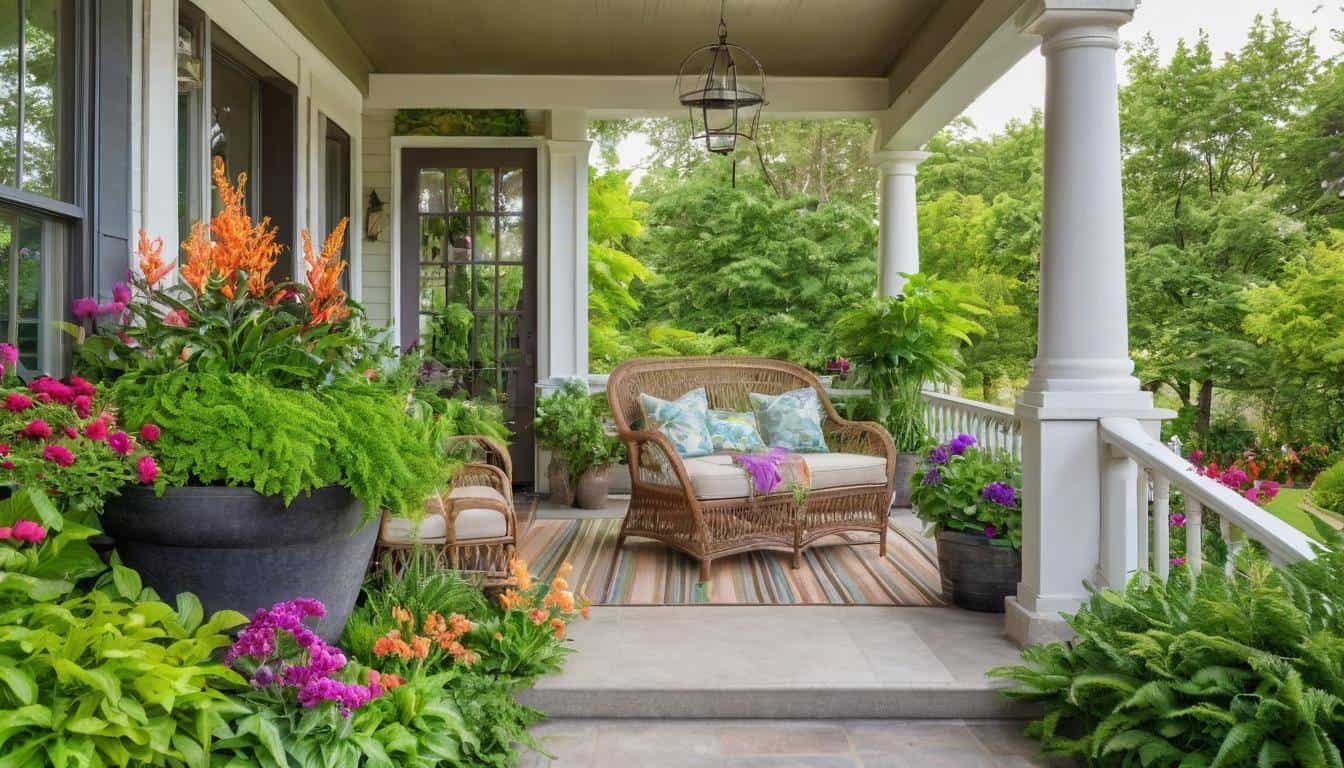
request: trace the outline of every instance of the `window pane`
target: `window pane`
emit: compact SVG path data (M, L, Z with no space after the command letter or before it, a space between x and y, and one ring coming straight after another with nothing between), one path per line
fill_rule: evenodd
M437 261L441 259L443 254L445 231L445 223L442 216L420 216L420 223L421 227L420 234L420 261L425 262Z
M506 311L520 310L523 286L523 266L504 266L496 267L499 284L499 309Z
M59 374L64 336L59 326L63 314L62 269L66 256L63 227L57 223L0 209L0 340L14 344L19 348L21 372Z
M0 0L0 184L16 186L18 131L18 91L19 47L18 0Z
M470 260L471 247L470 220L468 216L463 214L453 214L447 218L447 248L446 257L448 261L465 262Z
M495 260L495 219L490 216L476 217L474 223L474 231L471 238L472 248L472 259L479 262L483 261L487 262Z
M420 311L425 312L434 312L442 309L445 303L445 288L446 282L444 266L438 265L428 265L422 264L420 268Z
M472 181L474 192L475 210L485 212L493 212L495 208L495 175L493 169L474 169L472 173Z
M524 199L524 190L523 185L525 177L523 169L501 169L500 204L500 210L521 213L523 209Z
M252 76L216 52L211 61L211 157L223 157L229 178L236 178L239 173L247 173L250 179L253 175L254 137L258 83ZM246 200L249 208L253 208L254 184L249 182L246 189ZM212 213L218 213L221 207L218 195L213 194Z
M518 216L500 216L500 228L499 260L507 262L521 262L523 258L523 235L524 231L522 217Z
M468 172L465 168L447 169L448 200L451 206L451 210L457 212L465 212L471 210L471 201Z
M445 209L444 190L445 176L444 171L435 169L424 169L419 172L418 181L418 204L420 213L443 213Z
M23 85L22 170L22 188L36 194L59 199L67 197L62 181L66 175L60 166L66 161L63 125L70 119L65 106L68 101L67 89L72 81L71 46L68 42L71 29L70 3L59 0L25 0L25 76Z

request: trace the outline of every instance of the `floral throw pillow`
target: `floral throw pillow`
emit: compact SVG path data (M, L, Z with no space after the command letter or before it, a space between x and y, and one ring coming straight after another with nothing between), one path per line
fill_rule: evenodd
M708 426L708 401L704 387L689 391L673 402L640 393L639 399L645 423L649 427L656 428L666 436L676 451L683 457L693 457L709 455L715 450Z
M764 452L767 447L758 431L755 413L712 408L708 413L708 426L715 451L726 451L741 453Z
M750 400L766 441L773 447L780 447L802 453L823 453L828 451L821 425L822 419L822 408L816 391L809 387L786 392L776 396L754 393L750 393Z

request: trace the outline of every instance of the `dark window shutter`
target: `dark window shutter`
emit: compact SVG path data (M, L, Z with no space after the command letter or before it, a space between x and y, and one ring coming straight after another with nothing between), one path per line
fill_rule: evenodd
M92 166L94 183L90 209L92 225L92 268L96 291L106 296L114 282L124 280L129 264L131 237L131 140L132 15L131 0L99 0L95 5L93 76L94 92Z

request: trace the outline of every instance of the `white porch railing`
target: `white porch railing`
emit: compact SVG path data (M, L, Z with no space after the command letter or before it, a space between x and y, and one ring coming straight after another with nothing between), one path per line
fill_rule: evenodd
M962 433L973 435L981 447L994 452L1006 452L1015 458L1021 458L1020 422L1014 412L1010 409L937 392L925 391L926 408L926 424L930 437L940 442L944 442Z
M1103 418L1100 422L1100 438L1106 449L1106 462L1102 475L1102 574L1109 585L1120 587L1138 569L1150 570L1164 580L1170 573L1169 517L1171 494L1180 493L1185 499L1186 563L1196 574L1202 566L1202 548L1205 510L1216 513L1221 520L1218 533L1227 544L1229 555L1226 567L1230 573L1234 554L1250 539L1263 545L1274 563L1281 565L1315 557L1309 537L1231 489L1197 473L1195 467L1166 447L1133 418Z

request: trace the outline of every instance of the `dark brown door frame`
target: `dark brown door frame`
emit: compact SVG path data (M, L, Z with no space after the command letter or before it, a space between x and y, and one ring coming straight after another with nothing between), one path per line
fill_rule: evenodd
M402 349L410 349L419 342L420 323L421 217L418 204L420 171L434 169L481 169L522 168L524 176L522 187L523 252L522 257L523 279L518 332L520 349L511 393L506 391L505 415L514 434L511 447L515 483L531 484L533 476L534 446L531 423L535 405L535 384L537 377L538 273L538 154L536 148L440 148L408 147L400 149L400 187L398 191L400 290L398 319ZM497 344L492 353L495 366L502 366L502 346ZM449 202L446 190L444 221L449 220ZM474 224L478 217L473 212L468 220ZM496 222L504 217L495 213Z

